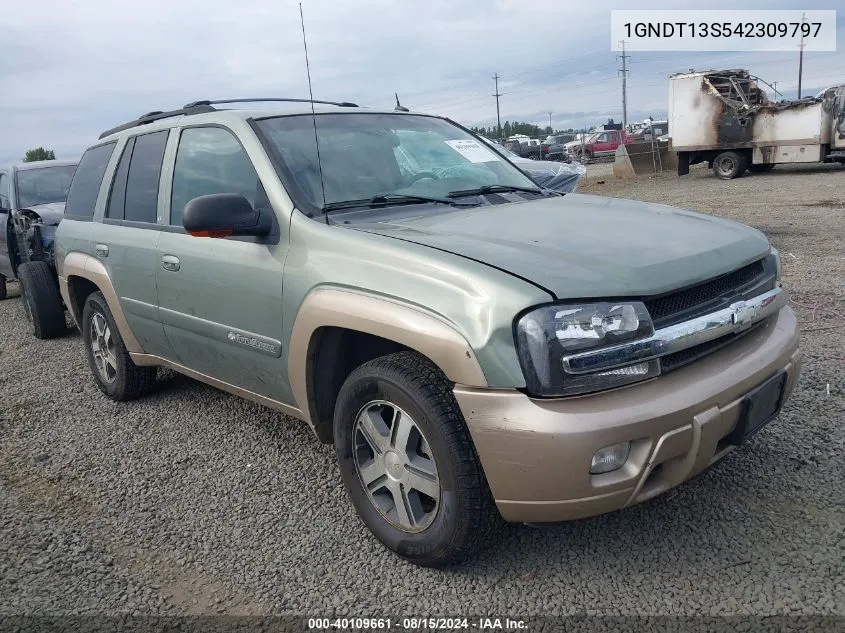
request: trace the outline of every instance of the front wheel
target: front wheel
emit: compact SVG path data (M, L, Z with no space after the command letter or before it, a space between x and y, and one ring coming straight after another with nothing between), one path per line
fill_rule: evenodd
M7 298L7 292L6 277L0 273L0 300L3 300Z
M502 523L450 384L436 366L415 352L401 352L370 361L357 368L345 381L339 393L334 416L334 440L341 474L354 507L364 523L377 538L393 552L421 566L438 567L460 562L488 544L497 527Z

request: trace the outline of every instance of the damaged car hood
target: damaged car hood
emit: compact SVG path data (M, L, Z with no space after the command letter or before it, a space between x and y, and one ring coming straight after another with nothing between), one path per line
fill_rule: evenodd
M63 217L65 206L65 202L54 202L45 204L28 206L26 209L35 213L40 217L45 225L57 225Z
M668 206L580 194L507 204L494 204L464 209L430 207L419 214L406 207L397 216L378 221L355 221L346 227L427 246L479 261L527 280L545 289L558 298L570 298L654 295L678 289L729 272L760 258L769 252L769 242L761 232L735 222Z

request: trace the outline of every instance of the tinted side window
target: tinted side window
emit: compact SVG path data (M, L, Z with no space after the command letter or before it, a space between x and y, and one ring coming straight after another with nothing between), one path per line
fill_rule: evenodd
M112 142L89 149L83 154L75 173L69 191L64 215L89 218L93 216L101 183L116 143Z
M124 219L124 207L126 195L126 185L130 159L132 155L135 139L133 138L127 142L117 168L115 174L111 189L108 205L106 212L106 217L112 219Z
M217 193L238 193L243 195L255 206L260 184L256 173L248 157L238 141L230 131L215 127L187 128L182 131L177 153L173 177L170 219L170 225L181 225L184 206L192 199L199 196Z
M9 186L10 180L6 173L0 173L0 208L5 209L11 209Z
M162 131L146 134L136 137L132 154L126 183L124 220L130 221L156 223L157 217L157 204L159 184L163 157L168 134L167 129Z

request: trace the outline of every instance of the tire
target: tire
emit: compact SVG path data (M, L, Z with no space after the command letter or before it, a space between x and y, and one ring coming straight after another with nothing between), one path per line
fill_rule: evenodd
M342 477L351 500L361 520L386 547L407 560L425 567L442 567L461 562L492 542L494 534L503 523L495 504L461 412L452 392L452 386L435 365L415 352L401 352L368 361L352 372L340 389L334 413L334 442ZM398 494L405 511L400 513L394 494ZM383 458L378 458L372 444L381 446ZM407 440L399 443L389 437L396 433ZM367 441L364 432L367 428L372 439ZM364 480L369 482L372 493L365 488ZM370 425L360 423L366 419L372 420Z
M775 165L774 163L768 163L764 164L753 164L748 166L748 170L752 173L763 173L768 172L774 169Z
M39 339L46 339L58 337L67 332L65 312L56 279L49 264L43 261L24 262L18 269L18 276L22 306L26 317L32 326L33 335Z
M745 156L737 152L729 151L718 154L713 162L713 171L720 179L733 179L742 175L748 167L747 160Z
M589 164L592 158L592 156L589 151L583 150L585 151L577 151L575 155L577 161L585 165Z
M7 297L7 290L6 279L4 275L0 274L0 300L5 300Z
M157 371L155 367L137 366L131 359L105 299L101 292L97 291L89 295L84 306L82 321L82 333L90 369L100 390L113 401L128 401L139 397L150 391L154 385Z

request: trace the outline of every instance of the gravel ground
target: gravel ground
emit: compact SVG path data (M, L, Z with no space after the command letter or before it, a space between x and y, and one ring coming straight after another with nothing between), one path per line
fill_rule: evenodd
M784 274L804 329L805 366L800 383L779 419L751 443L697 479L651 502L606 516L542 528L509 525L499 545L477 560L448 571L421 570L384 551L357 520L344 494L331 449L318 443L302 423L174 374L162 372L157 392L141 401L119 404L102 397L90 376L78 333L42 343L27 334L18 298L0 302L0 615L66 613L393 615L457 615L670 614L675 615L810 614L845 615L845 256L845 172L840 168L805 167L723 182L698 169L682 180L671 174L625 182L591 174L580 191L667 203L732 217L764 230L783 254Z

